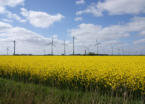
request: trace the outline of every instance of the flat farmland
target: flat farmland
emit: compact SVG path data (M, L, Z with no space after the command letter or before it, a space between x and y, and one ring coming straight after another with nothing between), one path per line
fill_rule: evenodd
M101 90L105 89L105 91L110 90L117 91L118 89L131 91L136 92L145 93L145 57L143 56L0 56L0 77L17 80L26 82L30 82L39 83L49 86L53 86L61 88L77 89L86 90L90 90L97 89Z

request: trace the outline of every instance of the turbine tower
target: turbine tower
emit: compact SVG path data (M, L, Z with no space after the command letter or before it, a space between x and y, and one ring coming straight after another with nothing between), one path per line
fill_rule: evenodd
M73 35L73 56L75 53L75 39L76 39Z
M99 46L101 43L96 40L96 42L95 46L97 46L97 54L99 54Z
M51 55L53 55L53 47L55 46L54 43L53 37L52 36L52 40L49 44L48 42L48 45L51 45Z
M89 54L89 47L85 46L84 47L85 51L84 49L85 52L84 52L86 56L88 52Z
M9 55L9 48L7 46L7 55Z
M17 54L16 53L16 41L15 40L13 41L14 45L14 51L13 55Z

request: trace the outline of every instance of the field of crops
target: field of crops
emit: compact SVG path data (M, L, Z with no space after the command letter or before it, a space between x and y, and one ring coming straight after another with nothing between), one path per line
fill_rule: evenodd
M145 57L143 56L0 56L0 77L18 80L22 80L26 82L42 83L42 84L59 87L63 88L67 87L68 88L72 88L79 89L77 88L86 89L110 89L114 90L119 89L126 89L143 93L145 93Z

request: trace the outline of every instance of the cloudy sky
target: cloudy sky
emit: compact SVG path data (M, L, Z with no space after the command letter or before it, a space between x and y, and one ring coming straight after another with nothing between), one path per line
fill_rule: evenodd
M84 53L85 49L88 52L97 52L97 48L96 43L100 43L99 46L99 53L120 54L145 54L145 0L0 0L0 54L13 54L13 41L16 40L16 53L20 54L24 53L29 54L50 54L51 48L49 44L52 38L54 39L54 54L63 54L63 47L64 39L66 42L66 50L67 54L72 53L72 37L75 36L75 53Z

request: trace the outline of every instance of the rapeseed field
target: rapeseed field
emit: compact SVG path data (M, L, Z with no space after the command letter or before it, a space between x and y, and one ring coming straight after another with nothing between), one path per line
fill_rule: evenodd
M86 89L110 89L114 90L121 89L127 89L133 91L141 92L141 93L145 94L145 57L143 56L0 56L0 77L8 78L18 80L22 80L26 82L42 83L46 85L56 86L58 86L62 88L68 87L67 88L79 89L77 88Z

